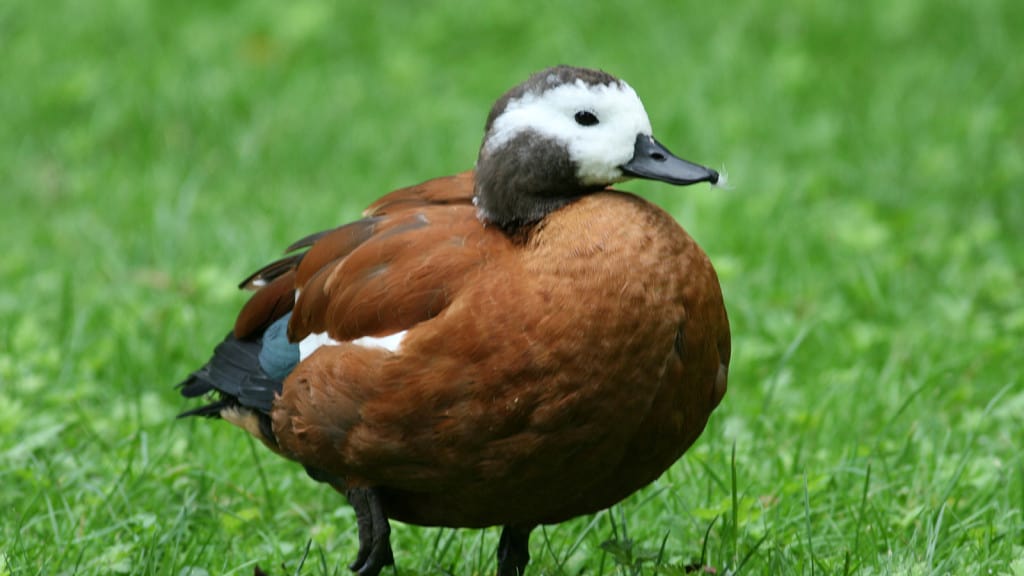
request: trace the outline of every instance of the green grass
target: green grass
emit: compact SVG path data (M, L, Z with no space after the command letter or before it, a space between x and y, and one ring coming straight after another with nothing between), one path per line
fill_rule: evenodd
M0 575L113 573L189 575L251 573L254 563L277 574L292 574L311 541L302 574L342 574L356 547L353 515L342 499L223 423L172 419L184 405L172 385L205 360L244 300L234 284L297 237L354 218L365 204L386 190L471 167L491 101L531 71L560 62L604 68L628 80L643 96L659 139L684 157L728 169L732 190L628 184L674 213L710 254L720 273L733 325L734 353L729 393L697 445L656 483L610 511L539 531L532 536L532 574L675 574L702 557L721 574L1024 574L1024 131L1024 4L1013 0L818 2L548 2L541 5L409 2L32 2L17 0L0 5L0 239ZM490 574L498 532L422 529L395 524L394 543L401 574Z

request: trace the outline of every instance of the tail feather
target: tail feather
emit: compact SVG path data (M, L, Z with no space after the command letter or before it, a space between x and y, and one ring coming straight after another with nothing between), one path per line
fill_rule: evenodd
M220 399L211 404L185 412L180 416L216 416L222 409L238 405L269 415L275 395L281 392L283 379L269 377L258 362L264 339L248 340L238 340L230 333L215 349L212 358L202 367L193 373L184 381L178 385L182 395L189 398L198 397L214 391L220 392Z

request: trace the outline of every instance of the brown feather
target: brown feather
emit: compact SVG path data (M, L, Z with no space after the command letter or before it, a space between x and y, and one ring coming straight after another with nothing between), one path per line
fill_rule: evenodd
M432 179L417 185L396 190L383 196L370 205L364 212L364 216L377 216L428 205L467 204L472 204L474 189L473 171L467 171L454 175Z
M272 281L256 291L243 307L236 319L234 330L235 337L239 339L247 339L263 333L273 322L282 317L292 309L295 299L294 279L295 275L294 270L289 270L276 277Z
M385 335L406 329L434 316L446 307L471 268L479 266L478 253L466 245L479 241L484 232L473 216L470 206L423 206L412 212L400 212L384 217L373 236L346 256L320 268L302 288L290 329L292 339L300 339L311 333L327 332L332 338L343 341L365 336Z
M344 341L366 336L381 336L407 329L434 316L446 307L470 270L479 265L479 253L466 245L483 240L483 236L497 234L496 230L486 234L477 220L471 203L473 175L466 173L453 177L436 179L389 194L373 205L364 219L337 229L316 239L298 267L296 281L300 293L289 329L289 337L297 341L312 333L326 332L334 339Z
M298 264L302 259L304 254L299 253L290 255L274 261L262 267L238 284L240 289L251 291L258 291L268 283L273 281L282 275L296 268Z
M331 263L346 257L355 249L369 239L377 230L379 219L371 218L365 218L337 228L321 236L313 242L298 266L296 277L296 287L301 288L316 274Z

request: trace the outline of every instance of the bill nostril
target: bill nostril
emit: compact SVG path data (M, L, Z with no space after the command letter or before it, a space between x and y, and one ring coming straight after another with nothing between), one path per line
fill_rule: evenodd
M664 162L666 160L666 156L660 152L656 152L656 153L651 154L651 158L656 161L660 162Z

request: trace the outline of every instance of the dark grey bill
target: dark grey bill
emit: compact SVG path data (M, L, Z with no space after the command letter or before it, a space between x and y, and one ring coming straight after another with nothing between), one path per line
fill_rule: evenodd
M719 175L716 171L680 158L674 155L650 135L639 134L636 140L633 158L621 167L622 171L628 175L646 179L656 180L678 185L687 185L706 181L716 185L719 179Z

